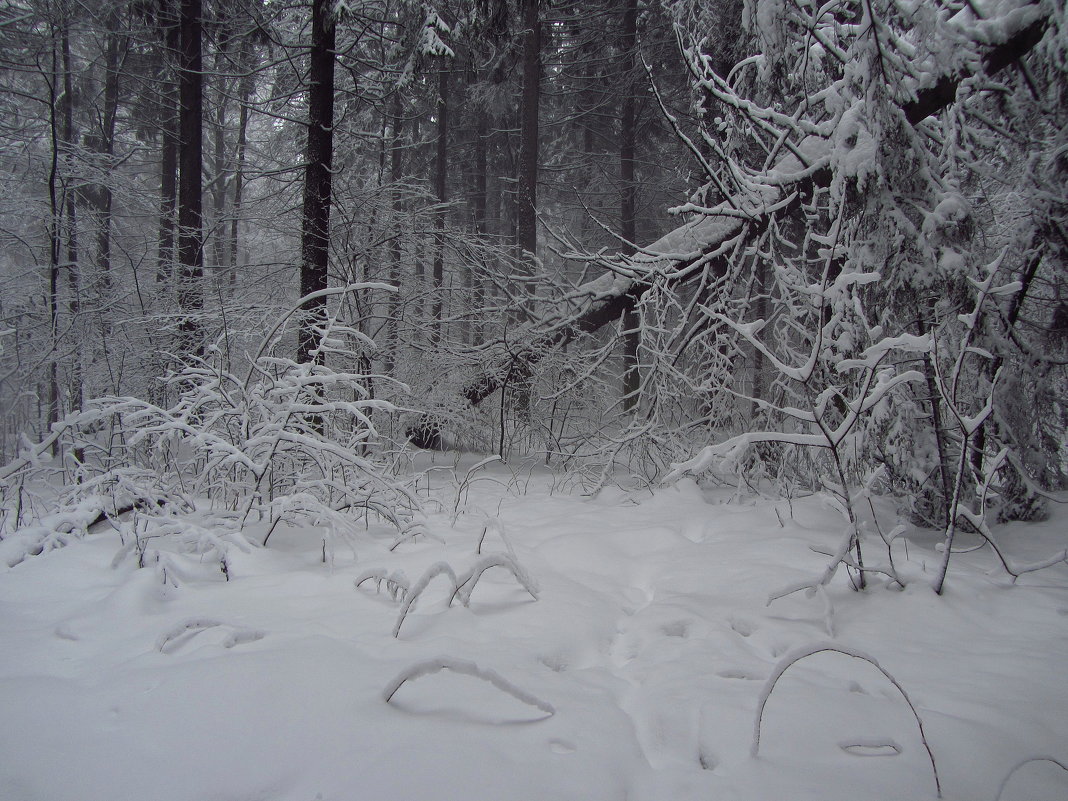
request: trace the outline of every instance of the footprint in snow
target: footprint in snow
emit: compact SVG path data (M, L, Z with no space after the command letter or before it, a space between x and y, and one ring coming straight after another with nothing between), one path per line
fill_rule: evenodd
M754 625L744 619L732 618L729 621L730 628L741 636L746 638L752 635L756 629Z
M618 631L609 641L606 654L617 668L621 668L626 666L636 658L638 649L633 643L627 643L626 638L623 631Z
M73 631L68 623L64 622L59 624L54 631L55 636L61 639L71 641L78 641L82 638L74 631Z
M569 660L562 654L550 654L538 658L540 662L551 670L558 673L566 671L569 667Z
M752 672L740 669L727 669L716 673L718 677L726 679L753 680L761 678Z
M689 636L692 623L690 620L678 620L666 624L661 627L661 632L668 637L686 638Z

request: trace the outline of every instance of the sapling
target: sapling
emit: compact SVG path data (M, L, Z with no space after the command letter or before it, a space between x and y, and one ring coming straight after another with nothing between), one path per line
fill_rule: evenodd
M995 287L994 282L1005 255L1004 251L986 269L986 277L981 281L971 281L977 292L976 300L970 313L957 316L964 328L948 373L941 369L939 358L932 359L937 387L942 403L955 426L959 441L956 467L948 505L941 562L932 586L937 594L942 594L959 522L963 519L995 549L1007 572L1017 577L995 545L986 522L987 498L997 473L1006 462L1008 450L1004 449L991 459L981 461L980 475L975 475L975 461L972 450L975 446L977 435L993 412L995 391L1000 373L1000 367L993 375L976 411L970 413L965 409L966 398L971 392L965 392L961 382L969 358L990 361L995 359L990 353L976 345L982 315L988 299L1016 295L1021 287L1017 281ZM1065 560L1067 552L1033 569L1038 569ZM975 487L975 499L966 498L969 484Z
M750 748L751 757L756 758L759 754L761 731L765 708L778 682L791 667L805 659L820 653L835 653L863 661L872 665L892 684L902 697L915 719L921 740L927 753L932 770L937 796L942 798L942 791L936 763L920 717L913 702L905 690L894 676L881 666L875 658L858 649L840 644L816 643L796 650L786 655L778 662L762 688L754 721L753 735ZM851 746L870 749L878 745L900 750L896 743L881 740L877 741L867 740L863 741L846 741L842 748L847 749Z
M498 689L522 702L538 709L548 716L552 716L556 713L553 706L519 687L506 679L494 670L482 668L473 662L444 656L416 663L405 669L386 686L382 694L383 700L388 704L400 688L406 683L445 670L478 678L491 684Z
M698 473L717 463L740 466L752 447L761 443L779 443L823 454L830 469L815 474L826 498L846 521L843 537L824 573L815 584L805 583L789 591L828 584L842 564L850 571L854 589L864 589L869 568L865 565L861 543L862 525L857 503L869 496L878 471L869 472L856 488L850 465L851 453L857 449L874 414L900 386L923 379L917 370L897 370L891 358L910 353L926 353L931 347L930 338L908 335L884 336L881 327L867 325L858 288L878 282L879 274L825 272L821 285L801 284L801 277L784 269L779 271L786 295L793 295L794 303L804 299L817 310L808 316L821 323L807 338L808 350L781 359L759 335L769 325L765 319L743 324L710 309L709 316L736 332L758 352L806 404L797 406L739 394L771 417L784 420L781 430L750 431L705 448L690 460L676 464L666 480L674 479L686 472ZM842 355L859 336L867 336L872 342L857 358L847 358ZM886 574L886 566L873 568ZM849 382L841 387L834 379ZM889 573L897 581L891 565Z
M465 606L469 605L472 593L485 571L494 567L500 567L510 572L515 579L531 596L534 600L538 600L538 587L533 578L520 566L512 555L501 553L493 553L485 556L478 560L468 571L458 578L456 590L453 597L458 598Z
M419 531L419 499L389 461L372 446L379 440L374 418L395 414L397 407L374 396L368 388L372 381L389 382L388 378L344 367L355 359L351 347L374 349L371 340L332 314L316 330L318 339L311 363L300 364L280 354L278 336L299 304L279 319L239 376L221 351L209 348L203 358L190 357L181 370L167 379L177 398L167 407L131 396L97 399L59 423L46 442L24 448L21 456L0 471L6 508L9 488L34 483L46 489L55 467L46 457L51 445L62 441L61 451L82 453L77 480L56 493L60 518L44 518L38 523L54 533L28 539L27 554L61 544L57 537L82 536L100 517L114 518L133 505L145 512L138 525L148 528L135 541L164 536L178 549L219 565L222 576L229 577L228 547L247 547L242 533L256 523L265 523L264 545L280 524L297 522L325 531L327 537L354 538L356 521L383 520L408 537ZM186 571L178 555L163 548L140 551L139 562L154 565L169 584ZM324 291L327 296L343 295L381 285L355 284ZM113 428L121 432L122 448L112 448Z
M1040 756L1023 759L1019 762L1006 774L999 787L998 792L993 801L1001 801L1006 788L1015 774L1030 764L1041 763L1046 763L1054 765L1066 774L1068 774L1068 760L1063 761L1051 756ZM1066 788L1068 788L1068 776L1066 776Z
M394 638L398 638L401 627L409 611L433 579L440 575L446 576L451 581L452 589L449 599L450 606L460 585L454 569L447 562L437 562L430 566L424 573L410 588L404 597L401 609L395 622L392 634Z
M458 575L450 564L440 561L431 565L418 580L404 591L401 597L402 605L393 629L393 636L397 638L406 616L433 579L443 574L451 581L452 589L448 601L448 607L457 599L464 606L468 606L474 589L487 569L501 567L511 573L513 577L531 596L534 600L538 600L538 588L536 582L518 563L513 554L493 553L480 557L464 574ZM357 585L371 578L381 581L385 575L385 571L369 571L360 575Z
M403 602L410 591L411 584L402 570L390 572L384 569L379 568L365 571L354 579L354 586L358 588L367 581L373 580L377 590L381 591L383 583L389 596L395 601Z

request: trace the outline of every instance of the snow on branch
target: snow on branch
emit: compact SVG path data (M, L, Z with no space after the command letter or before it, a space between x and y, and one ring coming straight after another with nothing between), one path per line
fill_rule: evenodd
M390 572L384 569L378 568L365 571L357 576L354 581L354 585L357 589L364 583L371 580L375 582L376 590L380 591L384 583L387 592L393 600L403 602L411 591L410 583L403 571Z
M534 600L538 600L538 587L534 580L515 560L512 556L504 553L494 553L483 556L458 582L458 586L453 597L457 598L466 606L470 603L470 599L475 587L485 571L494 567L498 567L508 570L516 580L531 596Z
M453 591L449 600L449 606L460 585L454 570L447 562L437 562L430 566L424 573L411 587L405 595L402 606L395 623L392 634L394 638L398 638L401 627L409 611L433 579L440 575L445 575L451 582Z
M513 577L534 600L538 600L538 586L532 576L518 564L513 555L502 553L493 553L480 557L471 568L459 577L450 564L442 561L432 564L417 581L409 587L403 587L396 594L402 598L402 605L393 629L393 636L397 638L403 623L411 609L433 579L441 575L446 576L452 584L452 590L448 602L449 607L457 599L465 606L469 605L472 593L483 575L489 568L500 567L511 573ZM362 574L357 581L357 585L372 578L379 582L387 580L385 572L380 570L372 570Z
M406 682L411 681L446 670L480 679L489 683L501 691L526 704L534 707L551 717L556 713L554 707L549 703L524 690L506 679L494 670L482 668L472 661L443 656L417 663L405 669L387 685L382 694L383 700L388 704L397 692Z
M183 647L191 639L198 634L206 630L219 627L227 628L231 630L222 643L223 648L231 648L238 645L259 640L266 636L266 631L233 625L215 619L199 618L189 618L177 624L161 634L157 641L157 650L162 653L171 654Z
M775 220L794 216L814 190L827 187L862 168L869 169L873 158L859 140L840 157L853 159L854 167L841 163L842 176L826 164L829 138L843 133L834 125L809 126L772 108L759 108L735 93L727 83L699 63L691 67L699 75L708 75L709 89L720 100L749 115L750 122L767 133L777 125L784 127L772 137L777 143L770 164L757 176L737 174L732 177L742 189L716 207L688 206L681 208L701 214L630 257L588 258L612 271L576 289L572 303L561 304L565 315L554 309L505 341L486 349L488 358L479 376L465 387L463 395L475 406L495 392L508 378L517 364L530 366L551 350L616 321L659 281L690 282L702 276L706 267L720 277L728 274L737 239L754 244ZM980 49L980 58L944 73L932 72L909 90L914 98L901 106L908 123L914 126L955 102L958 87L980 70L990 75L1021 59L1037 45L1047 29L1047 13L1042 3L1024 3L1000 17L967 28ZM820 39L820 29L810 30L827 53L836 51L832 41ZM808 100L832 104L841 100L834 92ZM803 137L799 143L792 142L788 131ZM845 119L840 112L831 121Z

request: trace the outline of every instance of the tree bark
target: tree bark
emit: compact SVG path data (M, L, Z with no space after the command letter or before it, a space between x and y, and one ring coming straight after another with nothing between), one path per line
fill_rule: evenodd
M330 0L313 0L310 67L309 110L301 247L300 290L302 297L326 288L328 284L329 227L332 187L335 44L335 27ZM305 303L298 333L297 361L301 363L312 361L319 340L315 329L325 322L326 298L321 297Z

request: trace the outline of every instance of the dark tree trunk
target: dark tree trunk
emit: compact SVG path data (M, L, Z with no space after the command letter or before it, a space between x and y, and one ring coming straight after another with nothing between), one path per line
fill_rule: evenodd
M541 31L539 15L539 0L522 0L522 85L518 181L515 207L516 221L516 241L519 248L533 256L537 254L537 196L541 59Z
M392 236L390 240L388 253L389 265L389 282L396 287L398 291L390 294L388 302L388 317L386 325L386 344L384 355L386 372L390 373L395 369L403 311L403 299L401 294L402 280L402 252L401 243L403 204L399 185L402 177L402 135L403 125L401 100L398 92L392 99L390 112L391 128L389 143L389 177L391 190Z
M247 62L243 59L241 63L248 72L240 78L240 106L234 182L234 192L231 212L228 265L230 286L235 287L239 258L239 226L244 190L244 173L246 158L249 111L248 104L254 90L253 75Z
M178 306L182 316L179 331L182 354L198 354L204 352L199 315L203 308L202 160L202 13L201 0L181 0L179 84L179 175L178 198Z
M477 118L474 147L473 204L473 220L475 233L480 240L484 238L487 232L488 196L488 126L485 113L479 113ZM468 271L471 278L472 297L471 301L474 313L469 332L471 344L481 342L483 334L483 317L482 310L485 304L486 296L483 274L477 275L472 271Z
M212 182L212 222L211 232L213 259L212 268L216 275L223 270L227 253L225 232L226 196L227 184L226 175L228 166L227 162L225 130L227 109L224 98L220 98L214 122L212 166L215 173Z
M622 254L631 255L635 252L637 183L635 177L636 137L636 105L634 84L637 12L637 0L624 0L620 45L622 57L622 94L620 120L620 195ZM640 317L634 303L627 308L623 318L624 338L623 410L631 411L637 403L640 386L639 360L640 332Z
M63 66L63 92L61 105L63 117L62 146L65 153L66 183L64 188L66 245L65 269L67 282L67 308L72 328L77 325L81 310L81 282L79 256L77 210L77 190L73 187L74 153L76 135L74 125L74 99L69 29L65 22L61 38ZM81 354L81 337L76 333L70 373L70 408L81 408L83 392Z
M432 276L432 342L438 342L444 334L443 308L445 229L447 214L444 205L447 201L448 143L448 116L449 106L450 72L443 58L439 75L439 95L437 107L437 135L435 169L435 191L440 207L435 216L435 228L437 233Z
M51 145L49 183L50 216L49 220L48 319L50 335L50 349L48 361L47 409L45 413L46 435L60 419L60 394L57 356L59 348L59 290L61 262L62 230L62 207L59 170L61 143L58 88L60 84L60 58L54 38L51 56L51 72L49 106L50 140ZM53 443L51 453L54 458L59 452L59 444Z
M221 29L216 35L215 67L217 88L213 134L212 168L214 173L211 183L212 201L212 216L211 237L213 258L212 266L216 282L225 268L228 252L225 220L227 199L227 177L230 165L226 148L226 129L229 103L227 82L231 79L223 76L227 63L233 61L233 54L228 51L232 37L227 19L219 21Z
M119 74L122 52L126 44L126 38L119 33L119 18L115 11L109 15L109 32L106 42L104 89L104 105L100 121L99 141L97 149L102 162L100 166L106 176L110 174L114 152L115 128L119 95ZM98 184L96 201L97 223L97 262L100 274L100 289L103 294L109 294L111 285L111 242L113 195L110 182L104 180Z
M160 208L157 261L157 281L161 283L169 281L172 277L175 254L175 214L177 207L179 122L177 83L171 67L177 64L180 45L180 34L178 20L174 13L173 0L159 0L158 10L163 46L161 70L161 139Z
M335 29L330 0L313 0L310 67L309 110L301 249L300 290L302 297L327 288L328 280L329 222L331 205L332 180L335 43ZM325 321L326 298L321 297L305 302L298 337L297 361L303 363L311 361L317 346L316 328Z

